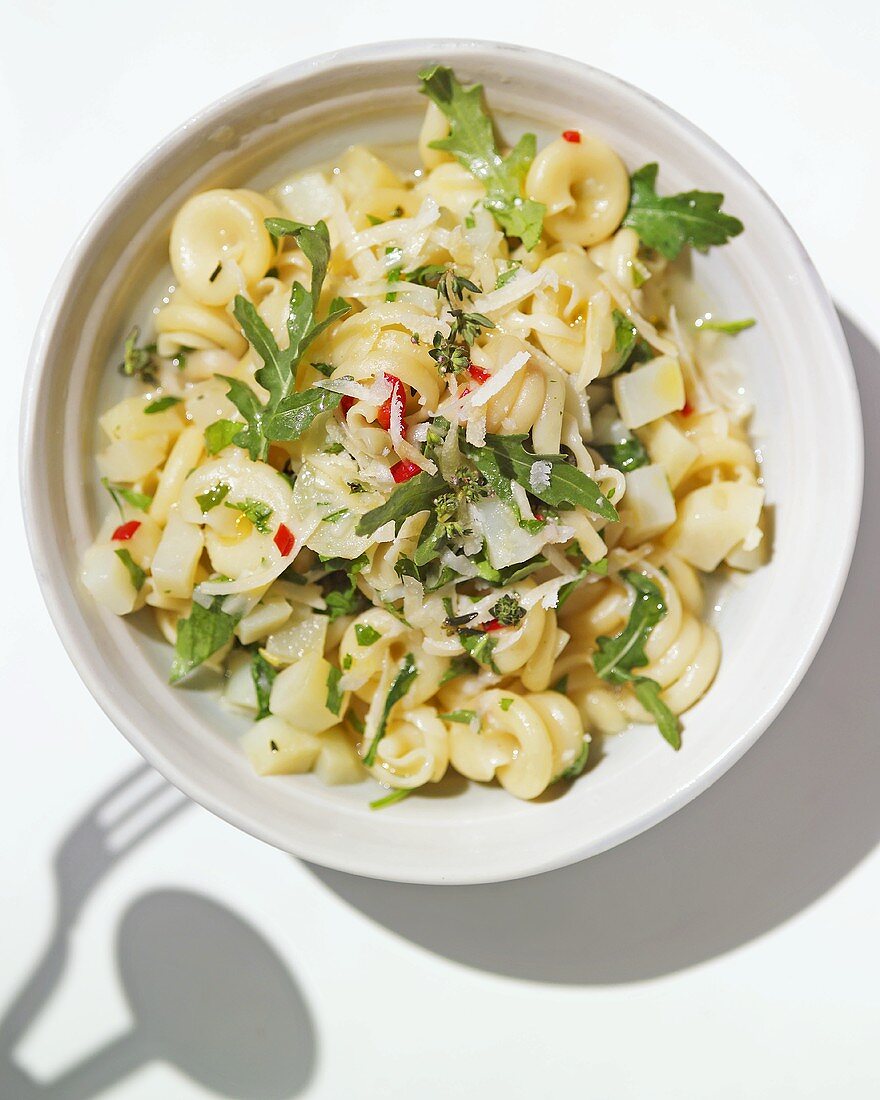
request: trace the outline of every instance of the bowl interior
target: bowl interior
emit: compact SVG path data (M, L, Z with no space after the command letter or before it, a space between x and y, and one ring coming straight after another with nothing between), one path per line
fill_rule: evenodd
M101 705L148 759L189 794L236 824L294 853L336 868L391 879L437 882L487 881L531 873L601 851L660 820L711 782L754 741L802 675L830 620L848 565L860 497L861 454L858 409L848 361L829 301L791 230L756 184L708 139L649 97L603 74L572 62L510 47L445 43L395 43L348 52L287 69L223 101L166 141L112 195L79 243L56 287L37 340L26 399L25 496L35 560L53 617L78 668ZM448 782L432 797L414 799L377 814L368 809L375 785L325 789L309 776L257 779L234 742L248 721L223 710L203 685L171 690L166 683L169 653L143 616L123 621L99 610L78 583L78 561L107 502L98 499L93 458L96 414L127 391L112 368L130 324L144 323L170 280L166 245L173 212L190 193L211 186L270 185L288 171L331 159L352 142L385 145L414 141L425 102L417 93L417 70L435 59L449 62L463 81L481 80L505 136L531 129L543 140L573 125L610 141L631 168L657 159L662 190L721 190L747 231L731 245L695 259L695 275L722 316L755 316L760 324L730 344L757 407L753 427L774 520L773 559L766 568L718 590L712 615L722 637L723 658L716 684L685 718L684 747L675 755L652 728L638 728L606 742L601 762L558 797L523 805L495 788Z

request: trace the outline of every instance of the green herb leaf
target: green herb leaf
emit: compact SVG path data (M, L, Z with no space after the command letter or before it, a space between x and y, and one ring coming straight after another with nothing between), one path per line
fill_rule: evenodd
M734 336L741 332L754 327L757 323L754 318L750 318L739 320L727 321L699 318L695 322L695 327L701 330L708 330Z
M334 368L332 365L322 362L312 362L311 365L315 370L326 378L330 378L333 372Z
M175 656L170 673L170 682L175 684L232 640L234 629L240 617L225 613L221 607L224 597L216 597L211 606L206 608L197 603L193 603L189 617L178 621Z
M274 441L291 441L299 438L308 428L318 415L334 410L341 402L343 394L317 386L298 393L292 394L280 401L266 428L267 437Z
M135 325L129 333L124 342L124 359L119 368L120 373L129 377L138 377L147 384L155 381L155 375L153 369L153 360L156 350L156 344L149 344L138 348L138 341L140 337L140 329Z
M477 673L479 668L475 661L470 657L466 655L458 655L453 657L448 667L441 678L440 686L462 675L471 675Z
M334 524L339 522L350 514L350 509L344 507L322 517L322 522Z
M675 750L680 748L681 741L678 721L660 697L661 688L654 680L634 673L634 669L648 664L645 646L652 630L665 617L667 610L660 589L653 581L639 573L628 570L620 573L621 578L635 590L636 598L627 624L621 633L615 637L599 636L593 659L594 669L601 678L616 684L633 683L636 697L655 718L662 734Z
M512 697L505 697L499 700L499 706L501 707L502 711L507 712L513 704L514 700Z
M399 802L410 796L414 792L414 788L399 788L392 791L387 795L372 801L368 804L371 810L377 810Z
M498 675L499 670L494 661L493 655L496 641L491 634L483 631L466 629L460 631L458 637L467 654L480 665L488 667Z
M356 623L354 628L358 645L362 647L370 646L381 639L382 634L369 624Z
M226 419L220 419L207 426L204 432L206 451L210 456L218 453L233 443L234 439L245 427L242 423Z
M387 724L391 711L395 704L401 700L408 691L418 674L418 670L412 653L408 653L402 663L390 686L377 729L364 759L365 766L374 765L379 743L385 735Z
M448 151L486 187L487 195L484 205L489 209L505 233L521 239L528 250L533 249L540 239L546 207L522 196L523 182L536 150L536 140L534 134L525 134L505 158L497 150L491 121L482 107L482 86L478 84L466 89L459 83L451 69L438 65L420 72L421 91L438 106L450 122L450 133L446 138L430 143L432 147Z
M436 496L443 493L447 487L443 477L422 472L396 488L385 503L362 515L354 532L359 536L369 536L390 520L394 522L396 533L405 519L421 511L431 510Z
M596 445L595 449L599 452L607 464L625 473L629 472L650 463L650 459L647 450L636 436L632 436L624 441L611 444Z
M140 592L146 578L146 574L144 570L136 564L127 548L115 549L115 554L124 564L128 572L136 592Z
M501 499L514 508L510 486L510 480L516 481L535 497L553 506L579 506L612 522L619 519L617 511L595 482L574 465L567 462L563 455L539 455L525 451L523 444L527 437L523 435L502 436L487 434L484 447L478 448L467 443L462 434L461 448ZM531 469L535 462L547 462L551 466L549 486L535 489L530 480Z
M582 580L589 574L607 575L608 565L607 557L594 562L590 562L584 558L581 564L578 576L567 584L561 587L559 591L556 610L559 611Z
M344 695L344 693L339 689L339 685L342 673L337 667L331 666L328 673L326 682L327 690L326 707L334 714L339 715Z
M206 514L223 501L230 491L230 486L226 483L220 482L204 493L197 495L195 498L201 510L202 514Z
M171 395L166 395L149 403L143 410L145 415L151 415L159 413L182 402L181 398Z
M122 500L139 510L146 512L152 502L152 497L146 494L140 493L119 484L110 482L108 478L103 477L100 482L107 490L119 510L120 515L124 515Z
M477 712L470 709L459 709L452 712L438 715L440 719L451 722L461 724L469 724L477 719Z
M519 262L513 262L509 268L497 276L495 287L496 290L500 289L512 280L520 269L521 265Z
M270 699L272 685L277 675L277 671L257 649L252 653L251 673L256 695L258 710L256 717L258 721L270 715Z
M273 513L273 509L263 501L247 498L243 501L235 502L225 502L225 507L240 511L251 522L258 532L265 534L270 533L269 519Z
M743 231L743 223L720 210L724 194L695 191L660 197L654 190L659 166L651 162L632 174L630 206L621 224L634 228L643 243L659 252L668 260L675 259L687 243L703 253L711 246L722 245Z

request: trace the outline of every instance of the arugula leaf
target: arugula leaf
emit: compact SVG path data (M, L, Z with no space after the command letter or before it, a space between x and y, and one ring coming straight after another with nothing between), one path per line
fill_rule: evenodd
M418 674L418 670L412 653L408 653L402 663L390 686L376 731L364 759L364 765L369 766L375 763L379 743L385 735L388 720L392 709L396 703L402 699L409 689Z
M627 570L620 573L621 578L635 590L636 598L627 624L617 637L601 636L597 638L597 648L593 656L594 669L601 678L615 684L633 683L636 696L642 704L655 718L661 733L674 749L679 749L681 744L679 722L660 697L661 689L655 680L633 673L634 669L648 664L645 645L654 627L665 617L667 610L660 589L652 580L634 571Z
M635 436L631 436L625 440L611 444L596 445L595 447L607 464L625 473L636 469L650 463L648 452L640 440Z
M140 337L140 329L135 325L129 333L124 342L124 360L119 366L120 373L129 377L138 377L145 382L154 382L153 360L156 350L156 344L150 344L138 347L138 341Z
M257 699L258 711L256 717L257 721L270 715L270 699L272 685L277 675L277 671L257 649L252 653L251 674Z
M145 512L152 502L152 497L146 494L140 493L117 483L110 482L107 477L101 477L101 483L111 496L119 511L121 516L125 515L120 501L124 501L136 508Z
M496 641L491 634L480 630L464 630L459 631L458 637L467 654L480 665L487 666L496 674L500 673L493 657Z
M420 72L421 91L438 106L450 122L450 133L446 138L431 142L431 147L448 151L486 187L487 195L484 203L506 234L520 238L528 251L533 249L540 240L546 206L522 196L524 178L536 151L536 140L534 134L525 134L505 158L497 150L491 121L482 107L482 85L477 84L466 89L457 80L452 70L445 66L437 65Z
M221 503L228 494L230 490L230 486L224 482L220 482L212 487L204 493L196 496L195 498L201 510L202 514L206 514Z
M748 318L740 320L729 321L725 321L702 318L698 318L695 322L695 327L701 330L708 330L734 336L741 332L754 327L757 323L754 318Z
M299 438L308 428L316 417L322 413L334 410L342 400L343 394L317 386L292 394L280 401L267 426L267 436L272 441L290 441Z
M398 788L386 795L369 803L370 810L377 810L401 801L408 797L414 793L414 788Z
M146 573L133 559L127 548L115 549L115 554L124 564L128 572L136 592L140 592L146 578Z
M330 378L333 372L334 368L332 365L324 362L313 362L309 365L326 378Z
M166 395L149 403L143 410L145 415L154 415L183 402L181 398L171 395Z
M736 218L720 211L724 196L720 193L692 191L670 196L659 196L654 190L659 166L650 162L632 174L630 206L621 224L634 228L643 243L659 252L668 260L675 259L687 243L702 253L714 245L722 245L743 231L743 224Z
M225 502L225 507L240 511L251 522L258 532L265 534L269 533L270 529L268 521L273 513L273 509L263 501L248 498L243 501L235 502Z
M287 321L289 346L282 350L252 302L241 295L236 295L233 312L248 340L264 363L255 373L255 381L270 394L264 406L248 385L227 376L219 376L230 385L228 396L245 418L249 427L235 437L234 442L248 449L252 460L265 459L271 437L267 432L279 408L283 414L276 425L280 439L296 438L322 409L308 413L316 399L314 395L304 403L282 404L293 394L296 382L296 367L309 344L329 325L346 314L351 307L342 299L334 299L325 318L318 323L315 317L330 258L329 230L322 220L311 226L285 219L269 218L264 222L272 237L292 236L312 265L310 290L298 282L293 283Z
M328 672L326 683L327 689L326 707L334 714L339 716L344 694L339 688L342 673L337 667L331 666Z
M547 559L541 555L537 555L526 562L510 565L499 570L490 565L486 556L485 543L478 556L471 559L481 578L491 585L503 587L514 584L547 564Z
M358 645L362 647L371 646L381 638L382 634L369 624L356 623L354 628Z
M575 778L581 774L584 770L588 761L590 745L590 742L585 736L581 749L573 762L550 781L553 783Z
M583 579L590 574L607 575L608 567L607 557L594 562L590 562L584 558L581 564L579 574L567 584L561 587L559 591L556 608L557 612L561 609L570 596Z
M235 438L245 426L239 422L226 419L220 419L207 426L204 432L206 451L209 455L217 454L232 443Z
M448 667L444 673L440 681L440 686L462 675L470 675L478 672L478 666L472 658L466 655L458 655L453 657Z
M405 519L421 511L431 510L436 496L444 492L447 485L441 475L433 475L422 472L396 488L385 503L361 516L354 533L359 536L371 535L387 522L394 521L396 534Z
M174 684L187 675L230 641L240 616L234 616L222 611L223 597L217 596L208 609L194 602L189 617L178 621L175 655L170 672L169 681Z
M478 449L462 439L461 448L502 500L513 506L510 480L516 481L535 497L553 506L568 505L579 506L610 521L616 521L619 517L617 511L595 482L574 465L568 463L562 454L552 455L535 454L525 451L523 444L528 437L524 435L503 436L487 434L484 447ZM549 486L537 490L530 482L531 468L535 462L545 462L551 465Z

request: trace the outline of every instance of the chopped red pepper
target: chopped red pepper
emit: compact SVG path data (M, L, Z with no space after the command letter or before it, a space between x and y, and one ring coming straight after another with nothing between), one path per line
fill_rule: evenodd
M385 373L384 377L392 384L392 391L389 397L378 410L376 423L386 431L390 429L393 404L396 404L400 412L400 418L402 423L405 406L405 394L404 385L399 378Z
M491 376L492 373L472 363L468 367L468 372L472 378L473 378L481 384L487 381Z
M460 391L458 395L461 398L463 398L470 394L472 388L466 387Z
M694 410L693 406L687 401L686 401L684 405L680 411L680 414L685 417L689 417L693 414Z
M342 396L340 403L340 407L342 410L343 416L347 416L348 412L355 403L356 398L349 396Z
M492 632L504 629L505 624L501 623L498 619L494 618L487 621L484 625L484 632Z
M538 512L534 512L534 518L543 523L545 518L542 513Z
M293 534L286 525L282 523L279 526L273 538L274 543L283 557L289 556L293 551L295 544L295 538Z
M390 471L395 482L399 484L407 481L418 474L422 472L421 467L414 463L406 460L401 460L391 467Z
M113 541L126 541L130 540L141 526L141 522L136 520L131 520L121 525L115 529L111 537Z
M576 130L567 130L562 133L563 140L572 143L581 143L581 133Z

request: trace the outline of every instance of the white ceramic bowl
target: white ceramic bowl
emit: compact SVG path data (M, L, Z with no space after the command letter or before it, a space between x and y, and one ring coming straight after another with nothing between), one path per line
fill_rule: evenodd
M704 790L740 757L778 713L805 672L830 622L847 573L858 521L862 474L861 424L852 368L832 304L802 246L775 206L744 170L706 136L660 103L625 83L574 61L518 47L476 42L393 42L343 51L287 68L231 95L192 120L156 148L109 197L77 243L51 294L34 346L23 406L23 489L27 527L40 583L57 629L84 681L110 718L149 761L187 794L227 820L270 843L326 866L380 878L427 883L462 883L509 879L573 862L613 846L658 822ZM233 738L245 723L223 712L211 694L166 686L169 651L140 623L104 614L79 586L78 561L95 528L99 509L93 460L95 412L120 391L112 367L130 323L143 318L162 284L169 228L174 211L189 194L204 187L267 183L278 176L277 162L305 165L331 157L350 142L413 142L425 101L417 93L416 73L432 60L450 63L464 82L483 81L502 130L515 136L528 126L542 139L576 126L609 140L632 168L657 159L663 190L718 189L747 229L733 244L696 259L697 274L724 316L757 316L760 325L736 340L757 407L753 430L763 453L767 494L775 512L774 560L731 592L717 617L724 653L720 674L705 698L686 716L683 750L674 754L652 728L642 727L610 741L598 766L556 800L523 804L498 789L461 784L444 797L417 798L376 814L367 809L368 787L323 788L311 777L256 778Z

